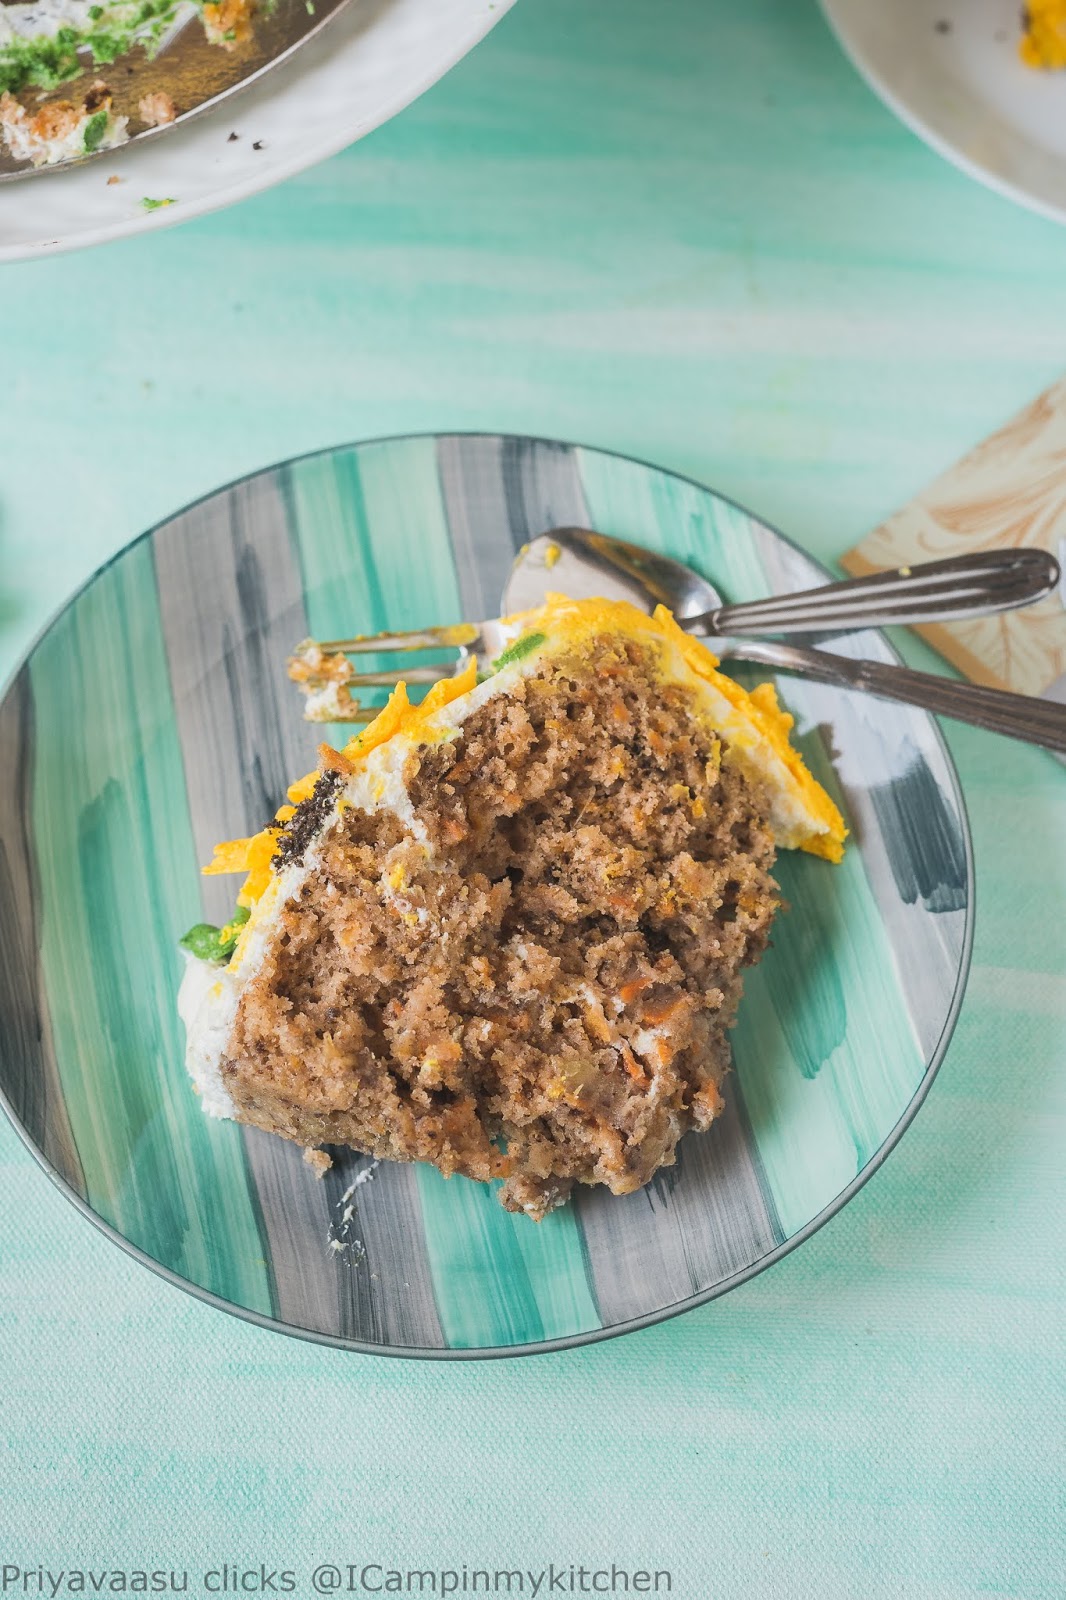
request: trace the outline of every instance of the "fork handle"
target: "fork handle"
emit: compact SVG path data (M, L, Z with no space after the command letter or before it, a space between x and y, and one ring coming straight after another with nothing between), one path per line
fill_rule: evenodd
M1026 606L1050 594L1060 579L1060 568L1048 551L1026 548L980 552L906 567L757 601L723 606L684 622L689 631L730 636L814 632L961 619Z
M847 658L811 648L745 639L730 640L727 655L732 659L751 661L898 701L1066 755L1066 705L1052 700L958 681L888 663Z

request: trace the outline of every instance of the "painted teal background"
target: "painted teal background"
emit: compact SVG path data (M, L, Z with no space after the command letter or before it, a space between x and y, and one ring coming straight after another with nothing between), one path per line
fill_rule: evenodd
M904 132L852 74L809 0L524 0L477 52L401 119L337 159L236 210L140 241L4 270L0 389L0 672L75 583L142 527L239 472L330 441L419 428L478 427L571 437L639 454L716 484L829 560L1066 367L1066 232L977 188ZM1062 928L1066 775L1048 756L950 728L973 822L978 874L976 962L958 1031L927 1105L882 1173L803 1250L719 1303L621 1342L515 1363L440 1369L319 1351L228 1320L160 1283L95 1234L48 1185L5 1124L0 1130L0 1563L288 1564L306 1574L318 1560L517 1565L589 1560L674 1567L676 1593L688 1596L1060 1600L1066 1569L1063 1504L1066 1001Z

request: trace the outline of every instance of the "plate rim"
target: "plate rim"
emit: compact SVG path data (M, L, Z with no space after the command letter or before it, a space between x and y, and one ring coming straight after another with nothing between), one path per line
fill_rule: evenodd
M953 1039L970 976L976 915L975 863L970 819L956 763L939 723L932 713L924 712L944 757L958 811L967 873L967 898L962 944L952 995L938 1040L929 1054L923 1076L903 1112L870 1159L848 1184L796 1233L753 1262L707 1289L625 1321L550 1339L505 1346L443 1347L383 1345L300 1327L229 1300L188 1280L126 1238L79 1194L35 1142L0 1084L0 1108L44 1174L81 1215L122 1251L164 1281L209 1306L265 1330L348 1353L404 1360L495 1360L553 1353L598 1343L663 1323L715 1300L776 1265L830 1222L883 1166L921 1110ZM46 619L0 686L0 706L4 705L42 641L89 588L115 564L170 523L260 477L275 474L306 461L378 445L453 438L532 443L605 456L673 478L724 503L761 526L832 579L833 573L799 544L737 500L691 476L631 454L599 446L529 434L503 433L482 429L431 429L363 438L320 447L251 470L195 498L133 537L93 570ZM897 665L904 659L882 629L874 631Z
M1031 190L1005 177L994 168L971 157L915 109L891 83L860 46L840 18L840 0L818 0L826 24L847 60L870 89L900 122L937 154L965 175L1001 197L1051 221L1061 224L1066 223L1066 203L1060 204L1042 198Z

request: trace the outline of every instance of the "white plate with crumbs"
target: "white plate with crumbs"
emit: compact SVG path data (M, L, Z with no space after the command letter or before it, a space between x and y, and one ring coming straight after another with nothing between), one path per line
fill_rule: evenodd
M821 0L825 15L850 59L881 99L934 150L992 189L1044 215L1060 221L1066 219L1066 71L1055 63L1066 62L1066 18L1055 23L1049 7L1043 7L1044 28L1033 28L1025 52L1033 64L1023 61L1024 16L1017 0L829 0Z
M158 138L139 141L107 158L47 173L32 181L0 184L0 263L75 249L147 231L219 209L261 191L342 150L398 113L435 83L479 42L508 11L515 0L353 0L324 30L259 83Z

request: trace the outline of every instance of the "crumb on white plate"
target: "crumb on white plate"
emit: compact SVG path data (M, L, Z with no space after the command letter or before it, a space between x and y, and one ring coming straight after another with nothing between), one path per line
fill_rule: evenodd
M163 90L144 95L139 101L138 110L140 117L149 127L162 126L173 122L178 114L172 97Z

